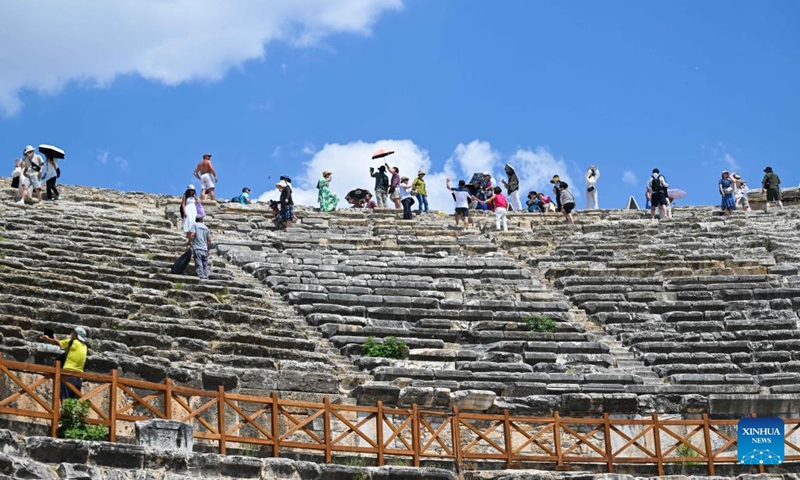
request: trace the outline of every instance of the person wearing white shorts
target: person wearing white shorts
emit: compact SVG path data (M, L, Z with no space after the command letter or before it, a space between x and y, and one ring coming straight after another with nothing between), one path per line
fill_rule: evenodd
M199 162L194 172L194 176L201 182L201 201L205 201L207 194L211 200L215 200L215 184L218 180L217 174L211 162L211 154L207 153L203 155L203 160Z
M33 189L39 201L41 202L41 170L44 163L41 157L35 154L33 146L28 145L23 152L23 175L27 182ZM25 199L28 195L28 189L24 181L20 181L20 200L16 203L25 204Z

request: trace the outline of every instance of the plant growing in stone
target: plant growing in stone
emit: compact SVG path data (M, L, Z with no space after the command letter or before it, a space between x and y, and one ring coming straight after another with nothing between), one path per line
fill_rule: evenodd
M386 337L382 344L375 341L374 337L370 336L362 346L361 356L397 359L401 358L406 347L406 343L398 340L393 336Z
M676 450L676 454L678 457L695 458L700 458L700 456L695 450L685 443L681 443ZM683 462L684 465L701 465L701 462L692 461Z
M557 325L555 321L548 317L543 317L531 315L524 318L527 328L531 331L542 333L555 333L557 330Z
M71 398L66 400L62 403L58 434L61 438L92 441L102 441L106 439L108 434L108 427L104 425L94 425L86 423L90 408L90 404L89 400L81 401Z

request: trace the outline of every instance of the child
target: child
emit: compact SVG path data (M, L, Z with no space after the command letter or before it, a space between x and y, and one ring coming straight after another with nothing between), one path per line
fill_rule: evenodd
M560 194L560 201L562 208L562 212L567 220L568 224L574 225L574 219L572 213L575 206L574 198L572 194L568 189L568 184L565 182L560 182L559 186Z
M507 214L508 202L506 198L502 193L502 189L499 187L495 187L492 195L483 202L485 204L491 202L493 202L495 209L495 214L496 230L500 231L501 222L503 226L503 231L508 231L508 226Z

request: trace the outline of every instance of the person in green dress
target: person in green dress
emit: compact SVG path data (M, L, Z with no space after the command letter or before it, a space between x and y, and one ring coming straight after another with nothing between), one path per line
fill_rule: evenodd
M322 173L322 177L318 182L317 187L319 192L318 197L320 211L326 212L335 210L339 201L338 197L329 189L332 176L331 171L325 171Z

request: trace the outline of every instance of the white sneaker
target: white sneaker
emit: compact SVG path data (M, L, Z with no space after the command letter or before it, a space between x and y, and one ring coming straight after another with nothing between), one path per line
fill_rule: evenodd
M17 203L15 204L21 205L25 205L25 201L24 200L20 200L14 203Z

